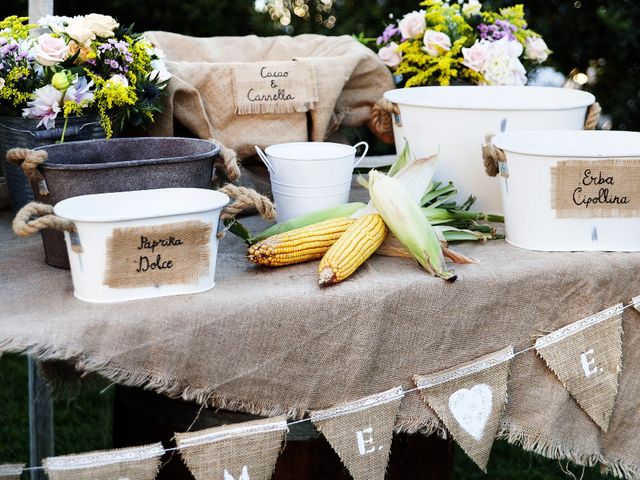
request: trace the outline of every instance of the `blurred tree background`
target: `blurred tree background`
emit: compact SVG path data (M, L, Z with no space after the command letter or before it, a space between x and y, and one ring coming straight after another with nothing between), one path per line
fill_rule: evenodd
M364 33L368 37L376 37L390 20L419 7L419 0L377 0L365 3L359 0L175 0L102 0L99 4L79 0L55 0L55 14L74 15L95 12L113 15L123 23L135 23L138 30L166 30L197 36L243 35L250 34L264 35L314 33L335 35ZM640 72L640 4L637 0L551 0L539 1L484 0L484 4L491 9L523 2L529 14L531 26L542 34L554 53L548 64L565 75L585 81L584 88L594 93L611 119L610 126L617 129L640 130L640 83L637 79ZM27 14L27 0L1 1L0 18L12 14Z

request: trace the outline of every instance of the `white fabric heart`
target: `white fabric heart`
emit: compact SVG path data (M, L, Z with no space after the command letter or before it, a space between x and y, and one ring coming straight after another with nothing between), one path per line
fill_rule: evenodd
M453 393L449 398L448 405L453 416L460 426L477 441L481 440L487 423L490 417L492 410L492 391L490 386L486 384L479 384L469 389L463 388Z

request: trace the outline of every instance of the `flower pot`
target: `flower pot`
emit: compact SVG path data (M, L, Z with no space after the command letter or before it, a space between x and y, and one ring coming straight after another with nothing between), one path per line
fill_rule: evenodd
M62 132L62 126L48 130L37 128L37 120L14 117L0 116L0 161L6 179L12 211L17 212L20 208L34 199L34 195L28 180L20 168L8 163L6 159L6 153L9 149L19 147L33 149L40 146L53 144L61 138ZM90 116L69 117L65 137L65 142L94 139L105 137L105 133L100 125L98 116L88 115ZM57 122L61 125L62 121Z
M494 213L502 212L499 181L485 174L481 148L486 136L514 130L582 130L588 106L595 102L594 96L586 92L562 88L530 87L449 86L445 87L422 87L392 90L385 93L384 98L397 106L399 114L393 116L395 142L399 153L407 140L413 154L419 158L439 154L438 165L434 179L445 182L453 181L458 191L458 201L464 201L470 194L477 197L476 209Z

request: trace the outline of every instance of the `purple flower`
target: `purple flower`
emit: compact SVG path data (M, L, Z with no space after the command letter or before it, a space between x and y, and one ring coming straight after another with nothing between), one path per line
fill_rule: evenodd
M379 45L388 43L395 35L399 34L399 28L394 24L390 24L383 31L381 36L377 39L376 43Z
M79 77L76 83L69 86L65 93L64 98L64 102L70 101L80 105L83 102L91 102L94 98L94 93L90 90L93 85L93 81L87 81L86 77Z
M477 27L480 35L480 39L483 40L496 41L506 37L510 40L515 40L516 38L514 34L517 29L517 27L505 20L496 20L494 24L488 25L482 23Z
M57 114L61 111L60 102L62 98L62 93L51 85L47 85L34 91L35 98L27 103L28 108L23 109L23 117L30 118L39 119L38 127L43 125L48 129L53 128Z

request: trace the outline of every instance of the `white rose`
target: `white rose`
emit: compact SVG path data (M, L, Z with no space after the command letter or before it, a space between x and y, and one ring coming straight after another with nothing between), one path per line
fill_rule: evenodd
M122 86L127 87L129 86L129 82L125 76L120 74L115 74L107 81L117 84L124 85Z
M515 40L511 40L505 36L499 40L492 43L492 50L499 50L503 51L505 55L516 59L522 55L523 51L523 46L519 41Z
M98 14L89 14L84 17L85 24L97 37L106 38L114 36L114 30L119 27L119 23L115 21L114 17Z
M48 34L43 34L37 38L37 43L35 49L35 61L44 66L53 66L67 59L69 55L69 49L65 41L61 38L54 37Z
M529 37L526 42L525 54L525 58L529 59L538 63L542 63L546 61L550 53L550 51L545 41L540 37Z
M462 7L462 12L464 16L469 17L480 14L482 6L479 0L468 0L467 4L466 2Z
M4 87L5 83L5 79L1 77L0 78L0 90Z
M90 47L91 40L95 40L96 36L92 29L86 24L84 17L74 17L69 22L69 23L65 29L65 33L79 44L86 47Z
M158 82L163 82L170 79L172 76L168 70L164 61L157 59L159 60L152 60L150 64L153 70L149 75L149 78L153 79L157 79Z
M46 15L38 20L37 24L45 28L49 28L52 32L56 33L60 33L64 32L66 25L71 21L71 17L62 16Z
M491 47L490 43L485 41L476 41L472 47L468 48L462 48L462 52L464 59L463 64L474 71L480 72L484 69L487 58L488 58Z
M451 49L451 39L444 33L431 30L427 30L424 35L424 46L423 50L429 55L435 57L440 56Z
M407 39L414 38L420 38L423 34L426 28L425 10L421 10L419 11L414 11L407 14L399 21L398 27L403 38Z
M526 84L526 70L520 61L517 56L509 55L509 51L497 42L493 42L482 72L487 84L492 85L519 86ZM515 41L510 43L519 43Z
M398 46L396 42L392 42L387 46L383 47L379 50L378 54L383 63L389 67L393 68L397 66L401 62L402 58L401 52L398 51Z

